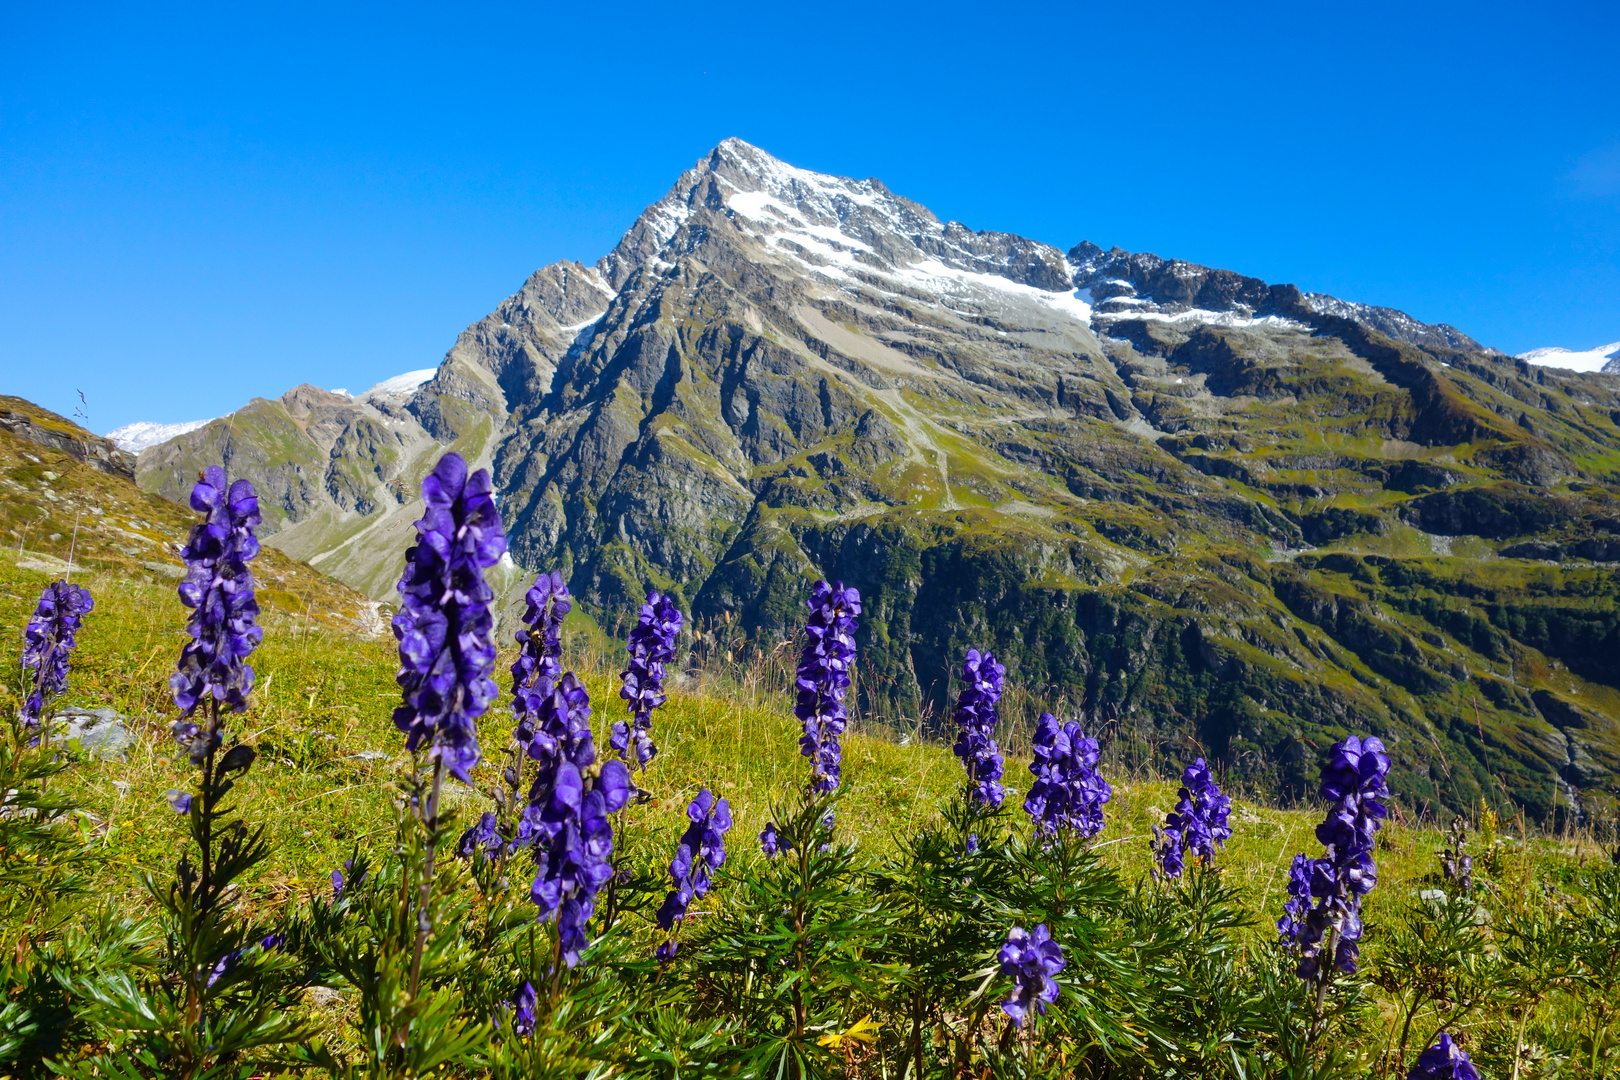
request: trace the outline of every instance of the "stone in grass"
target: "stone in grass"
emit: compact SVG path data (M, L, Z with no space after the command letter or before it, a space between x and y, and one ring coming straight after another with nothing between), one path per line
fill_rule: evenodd
M52 742L76 740L83 751L92 757L102 760L127 757L136 740L135 734L128 728L125 717L110 708L64 707L53 716Z

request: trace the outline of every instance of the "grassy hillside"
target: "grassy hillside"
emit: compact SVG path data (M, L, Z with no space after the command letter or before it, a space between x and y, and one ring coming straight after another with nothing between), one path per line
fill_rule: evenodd
M260 678L252 709L230 725L260 751L259 765L244 780L236 800L246 820L266 827L273 852L248 885L251 906L268 916L327 892L329 872L357 849L381 855L392 841L392 797L408 759L389 719L396 697L392 641L346 633L285 610L267 614L265 643L252 658ZM185 833L163 793L190 780L167 732L174 713L164 684L183 637L183 613L168 583L107 568L80 576L98 599L81 635L66 703L117 708L141 736L128 760L75 759L56 789L79 803L78 834L91 851L95 890L131 914L151 910L136 873L169 874ZM654 798L629 812L639 848L654 866L673 847L685 804L702 784L731 800L736 823L732 836L733 866L759 862L753 836L804 776L781 665L692 671L658 716L656 732L663 749L643 782ZM944 746L897 742L895 732L857 720L849 740L839 828L869 861L892 858L900 839L933 822L960 781L959 766ZM1220 863L1251 918L1239 937L1258 947L1271 938L1294 852L1320 850L1311 835L1320 812L1239 801L1233 812L1234 835ZM1524 833L1522 823L1508 822L1479 861L1483 901L1502 911L1608 861L1601 839L1586 832L1560 837ZM1376 973L1389 939L1383 929L1417 904L1417 890L1434 886L1442 833L1410 803L1397 802L1393 819L1378 838L1379 883L1366 908L1369 966ZM1175 786L1116 756L1104 768L1116 791L1097 850L1127 884L1147 876L1149 831L1175 803ZM0 553L0 665L16 673L20 631L39 589L52 578L25 555ZM586 620L574 620L565 635L565 661L587 673L599 735L618 714L612 645ZM1511 1002L1499 998L1452 1025L1477 1058L1506 1071L1516 1018ZM1383 1049L1401 1015L1391 994L1376 989L1351 1028L1366 1065ZM1532 1031L1542 1061L1574 1046L1584 1021L1568 1007L1543 1010ZM305 1005L321 1029L340 1042L351 1003L341 994L309 997ZM1028 741L1008 723L1009 782L1019 792L1027 786ZM503 701L486 719L483 738L493 753L510 724ZM451 803L470 817L488 805L483 797L458 785ZM1438 1021L1431 1014L1417 1024L1426 1037ZM493 782L494 766L480 767L483 784Z

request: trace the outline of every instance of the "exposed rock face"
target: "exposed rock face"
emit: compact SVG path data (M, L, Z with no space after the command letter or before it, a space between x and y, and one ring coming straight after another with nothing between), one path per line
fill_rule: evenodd
M95 435L23 399L0 395L0 429L27 441L61 452L104 473L133 480L135 475L135 456L119 448L106 438Z
M1540 369L1483 349L1457 330L1224 271L1084 243L1070 250L945 222L881 185L797 170L744 143L728 139L681 178L595 267L554 263L459 338L429 383L403 397L355 401L303 387L142 455L143 483L179 492L176 476L209 456L266 483L280 514L277 543L384 599L408 539L416 483L446 445L493 464L514 560L529 571L561 565L587 607L613 629L651 585L671 592L701 621L723 617L768 637L798 623L809 577L844 578L864 595L861 685L869 708L912 715L947 703L952 669L967 646L995 647L1014 677L1141 754L1204 748L1236 779L1286 795L1307 789L1313 750L1350 727L1391 741L1408 798L1460 806L1501 785L1544 818L1570 782L1590 791L1620 783L1613 711L1620 694L1620 585L1606 560L1620 516L1620 380ZM1570 715L1609 718L1575 741ZM1577 710L1548 716L1536 692Z

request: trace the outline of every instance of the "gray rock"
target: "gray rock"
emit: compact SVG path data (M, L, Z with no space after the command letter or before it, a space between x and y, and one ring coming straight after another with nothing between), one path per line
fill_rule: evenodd
M67 707L56 713L53 719L53 742L77 741L81 749L92 757L103 760L127 757L137 738L127 725L125 717L110 708L97 708Z

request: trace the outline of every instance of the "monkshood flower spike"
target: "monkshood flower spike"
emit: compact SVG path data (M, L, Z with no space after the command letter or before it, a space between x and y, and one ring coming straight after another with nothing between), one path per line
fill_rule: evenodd
M709 892L712 872L719 869L727 859L724 836L732 824L728 800L716 800L710 789L702 788L687 809L689 824L681 839L669 868L673 886L657 913L657 925L671 935L655 952L659 963L666 963L675 955L678 945L674 932L685 917L692 901L703 897Z
M514 739L526 746L533 733L533 718L541 703L550 696L561 671L561 627L573 604L560 572L553 571L539 575L525 596L524 628L515 635L520 649L518 657L511 668L514 722Z
M816 581L809 600L810 616L806 626L807 640L796 673L796 714L802 725L801 754L812 761L812 790L821 795L839 787L842 756L840 739L848 724L844 698L849 688L856 653L855 636L861 605L859 591L840 582L830 585L824 580Z
M1468 1054L1459 1048L1448 1033L1441 1032L1435 1044L1424 1050L1407 1074L1407 1080L1480 1080L1480 1075L1470 1061Z
M1098 771L1100 751L1097 741L1085 735L1079 723L1074 721L1061 722L1049 713L1042 713L1033 740L1033 760L1029 769L1036 778L1023 805L1033 820L1037 837L1050 840L1065 830L1082 839L1090 839L1104 827L1103 805L1111 800L1111 788Z
M513 999L505 1005L505 1009L510 1015L513 1034L520 1037L526 1037L533 1034L536 1025L538 998L536 988L526 979Z
M38 727L47 703L65 690L69 669L69 654L76 646L76 635L81 626L83 616L93 609L93 600L88 590L59 580L47 586L42 592L33 615L25 627L22 664L25 675L31 673L31 682L21 712L21 718L28 727Z
M1298 854L1293 859L1287 885L1288 900L1284 904L1284 916L1276 923L1280 942L1290 947L1296 947L1305 924L1305 919L1312 906L1311 887L1314 862L1308 855Z
M1013 980L1013 988L1001 1008L1017 1027L1022 1028L1032 1019L1032 1014L1045 1015L1048 1005L1057 1000L1061 989L1054 978L1066 965L1061 948L1052 938L1046 924L1038 924L1032 933L1014 925L998 955L1001 972Z
M620 696L627 703L631 716L630 722L620 721L611 726L610 746L628 763L632 756L642 771L659 750L651 738L651 713L668 699L663 687L667 664L674 660L677 640L683 624L683 615L668 597L652 590L640 610L637 622L628 635L629 666L621 673L622 685Z
M470 473L462 456L452 452L445 455L422 483L424 514L416 524L419 539L406 553L406 568L398 587L402 605L391 626L399 642L400 669L397 677L405 702L394 712L395 725L407 735L406 748L414 752L426 742L430 758L440 761L457 778L470 783L470 771L481 758L475 723L499 693L491 675L496 655L490 604L494 594L484 579L484 570L495 565L508 550L505 533L493 498L488 470Z
M1376 886L1375 835L1389 811L1383 801L1390 797L1386 782L1390 764L1380 739L1351 737L1334 745L1322 772L1321 795L1334 803L1315 833L1325 849L1323 856L1308 862L1308 871L1297 857L1290 881L1291 898L1278 928L1284 939L1300 952L1299 977L1319 983L1323 993L1333 971L1352 975L1358 970L1362 899ZM1302 900L1298 878L1307 871L1311 907L1299 917Z
M1228 821L1231 805L1230 798L1222 793L1204 759L1200 758L1184 771L1177 807L1167 816L1164 828L1154 827L1155 876L1173 879L1182 876L1187 856L1199 858L1207 868L1213 861L1216 849L1232 836Z
M541 920L557 919L559 956L568 967L575 967L588 941L584 928L595 911L595 896L614 873L612 862L614 835L610 816L625 806L631 789L628 769L621 760L598 763L591 730L589 695L572 671L564 674L537 713L534 734L528 745L528 756L540 764L513 846L534 848L537 869L530 893Z
M193 611L186 626L191 639L184 647L170 685L183 719L173 728L176 739L188 750L192 763L200 765L221 743L219 711L243 712L254 681L254 671L245 661L262 639L252 575L247 565L261 549L254 532L261 519L255 489L247 479L228 484L222 468L210 465L192 491L189 504L205 518L192 528L182 555L188 569L178 591L182 603ZM211 716L203 727L186 721L204 701L212 701Z
M1005 669L991 653L970 649L966 655L963 671L965 686L959 697L955 717L960 733L952 750L967 770L970 799L979 806L988 809L1000 808L1006 791L1000 782L1004 771L1004 759L994 738L999 719L997 705L1003 692Z

